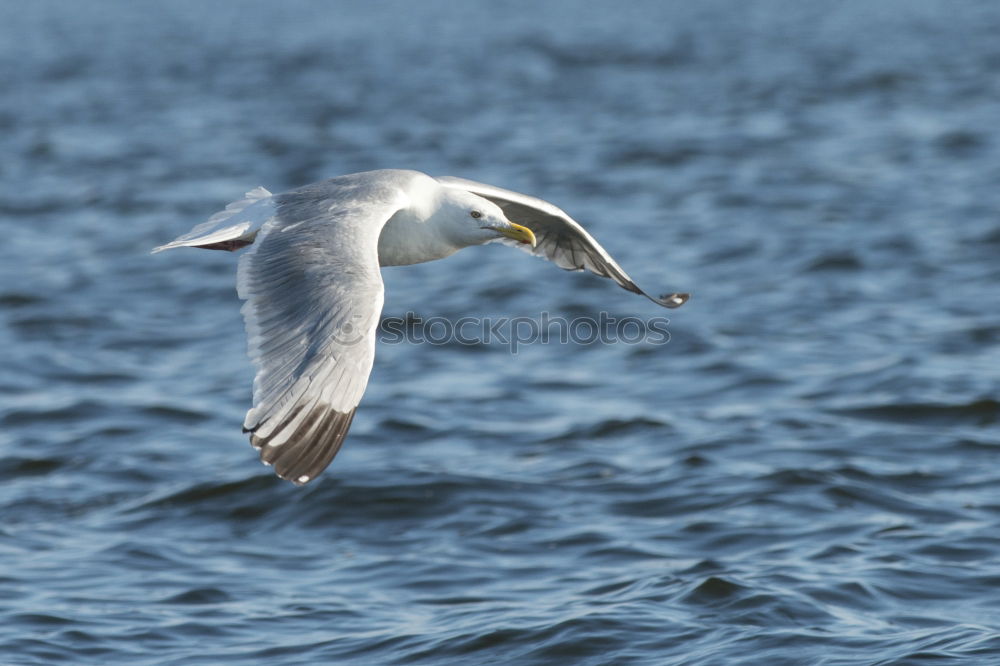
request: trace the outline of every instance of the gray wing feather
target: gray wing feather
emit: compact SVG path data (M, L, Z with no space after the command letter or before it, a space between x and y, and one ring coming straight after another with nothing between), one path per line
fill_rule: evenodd
M406 203L401 189L388 185L333 180L276 196L276 215L263 226L250 250L239 259L238 294L246 301L242 309L247 329L249 354L257 368L252 405L243 424L263 462L273 465L278 476L302 485L315 477L329 464L341 446L367 384L374 357L375 336L384 299L376 245L383 224Z
M685 293L672 293L656 297L645 292L635 283L596 240L580 225L562 210L547 201L501 188L456 177L437 177L438 182L445 186L465 190L489 200L498 205L510 220L530 228L535 235L537 243L535 247L513 241L500 241L546 259L565 270L586 270L597 275L609 278L628 291L642 295L663 307L674 308L684 304L690 296Z

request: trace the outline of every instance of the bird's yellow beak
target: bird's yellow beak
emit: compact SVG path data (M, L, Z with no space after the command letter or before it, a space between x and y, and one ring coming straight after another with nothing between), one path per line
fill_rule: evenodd
M527 227L511 222L509 227L499 228L498 231L505 236L521 243L529 243L533 248L536 247L537 243L534 233Z

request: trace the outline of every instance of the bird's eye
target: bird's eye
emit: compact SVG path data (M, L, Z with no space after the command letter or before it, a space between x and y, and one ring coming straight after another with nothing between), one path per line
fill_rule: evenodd
M473 218L478 219L482 217L482 213L480 211L476 210L472 210L470 214Z

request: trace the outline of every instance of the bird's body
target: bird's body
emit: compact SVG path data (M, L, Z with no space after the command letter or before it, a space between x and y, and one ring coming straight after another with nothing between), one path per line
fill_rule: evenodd
M414 264L443 258L464 247L495 241L511 243L547 258L566 270L589 270L668 308L685 303L686 293L657 298L644 293L586 231L561 210L545 201L499 188L456 178L433 178L417 171L382 170L341 176L276 195L259 187L177 240L157 248L153 252L184 246L233 251L250 245L239 261L237 286L248 333L249 353L257 368L252 405L243 424L265 463L273 465L278 475L301 485L313 479L329 464L341 446L369 379L383 298L380 266Z

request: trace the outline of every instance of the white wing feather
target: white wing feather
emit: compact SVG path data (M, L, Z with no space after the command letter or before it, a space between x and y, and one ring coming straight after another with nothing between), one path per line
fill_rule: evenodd
M377 252L378 237L384 223L408 201L401 189L388 185L355 187L327 182L275 196L276 215L264 225L251 249L239 259L238 295L246 301L242 309L248 333L249 355L257 368L252 405L243 424L263 462L273 465L278 475L301 485L316 477L332 460L342 443L366 386L373 361L376 332L384 297Z
M689 295L685 293L672 293L657 297L644 292L614 260L610 255L586 230L561 209L544 200L494 186L456 177L437 177L438 182L447 187L462 189L489 200L499 206L510 220L531 229L535 235L537 243L535 247L514 241L501 240L505 243L546 259L566 270L586 270L597 275L610 278L624 289L644 296L661 306L669 308L679 307L688 300Z
M272 194L263 187L258 187L246 193L244 199L228 204L225 210L216 213L205 222L196 226L189 232L166 244L153 249L152 254L178 247L204 247L219 246L211 249L222 249L233 250L251 243L258 232L267 221L274 216L274 206Z

